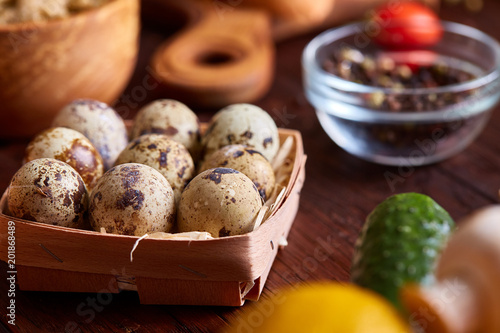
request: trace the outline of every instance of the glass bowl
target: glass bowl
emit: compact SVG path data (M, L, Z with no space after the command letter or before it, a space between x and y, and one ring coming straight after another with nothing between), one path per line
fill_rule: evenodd
M432 48L395 51L385 50L371 41L371 35L377 32L366 22L359 22L326 31L313 39L304 50L302 58L304 87L308 100L314 107L321 125L334 142L348 152L363 159L384 165L415 166L438 162L459 152L469 145L481 132L500 96L500 46L496 40L480 31L465 25L449 22L442 22L444 30L442 40ZM377 87L346 80L323 69L323 64L331 54L346 46L358 50L355 56L382 55L392 58L396 63L423 65L442 63L452 69L466 73L472 77L462 82L435 87L420 87L411 89L403 87ZM388 100L405 101L435 101L427 111L417 111L418 107L412 104L403 110L395 110L388 107Z

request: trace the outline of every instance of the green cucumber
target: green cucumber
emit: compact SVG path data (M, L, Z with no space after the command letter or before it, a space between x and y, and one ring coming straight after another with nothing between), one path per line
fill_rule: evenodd
M405 284L411 282L425 285L433 281L433 272L437 259L446 243L449 236L454 228L454 221L447 212L432 199L426 195L415 193L403 193L389 197L375 208L369 215L356 243L351 272L351 280L358 285L374 290L392 302L397 308L402 309L398 294L401 287Z

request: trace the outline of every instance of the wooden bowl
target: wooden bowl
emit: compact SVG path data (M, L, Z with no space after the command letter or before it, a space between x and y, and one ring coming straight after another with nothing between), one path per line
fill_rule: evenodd
M126 86L134 68L138 49L139 17L139 0L115 0L101 7L83 12L63 19L43 22L0 25L0 138L29 137L48 127L56 113L66 104L77 98L90 98L109 103L114 102Z

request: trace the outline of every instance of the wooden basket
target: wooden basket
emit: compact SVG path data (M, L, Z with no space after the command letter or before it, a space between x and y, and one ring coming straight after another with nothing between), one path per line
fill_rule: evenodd
M15 265L20 290L108 293L117 293L121 290L137 290L141 304L174 304L240 306L247 300L258 300L280 244L284 244L298 209L300 192L305 178L305 158L300 132L281 128L279 132L281 143L288 137L293 137L292 163L293 167L284 195L284 199L271 216L253 232L243 235L205 240L142 239L133 253L133 261L131 261L131 250L139 237L108 234L62 227L27 221L5 215L7 193L2 196L0 207L0 259L8 262L7 233L9 221L15 221Z

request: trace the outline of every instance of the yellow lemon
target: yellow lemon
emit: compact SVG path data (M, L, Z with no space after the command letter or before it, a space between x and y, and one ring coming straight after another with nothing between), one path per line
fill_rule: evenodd
M225 333L282 333L327 333L410 333L411 331L408 325L402 320L397 311L389 302L373 292L351 284L342 284L334 282L315 282L308 285L301 285L295 288L287 289L268 299L262 299L258 302L245 308L242 313Z

